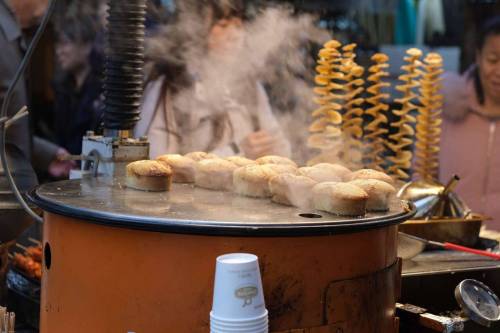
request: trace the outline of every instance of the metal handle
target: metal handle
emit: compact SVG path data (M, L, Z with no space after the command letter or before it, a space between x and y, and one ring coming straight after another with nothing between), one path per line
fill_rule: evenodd
M473 254L490 257L497 260L500 260L500 254L498 254L486 251L474 249L462 246L455 244L449 243L445 242L447 243L443 243L443 247L447 249L452 250L471 253Z
M446 196L446 195L454 190L460 179L461 178L457 175L453 175L453 176L450 180L446 185L441 195Z

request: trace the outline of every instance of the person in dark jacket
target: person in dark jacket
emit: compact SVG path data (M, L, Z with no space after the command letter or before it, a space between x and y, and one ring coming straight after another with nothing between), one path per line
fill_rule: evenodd
M26 45L21 31L37 24L45 10L48 1L36 0L0 0L0 103L3 103L6 93L18 67L21 62ZM37 179L30 162L32 150L32 146L29 125L29 119L25 117L15 122L6 132L6 149L9 165L17 184L21 191L25 191L37 184ZM28 100L25 81L23 76L15 88L10 103L7 108L7 114L10 118L24 106L28 105ZM3 171L0 165L0 190L6 190L8 186L7 181L3 175Z
M87 16L85 17L68 17L62 20L59 26L56 47L56 56L61 72L54 85L55 95L54 115L55 121L54 128L56 143L64 148L72 154L81 154L82 138L88 130L99 130L102 115L101 98L102 91L101 82L102 68L99 64L95 64L95 60L91 62L91 57L96 36L98 24L94 18Z
M0 104L2 104L9 86L22 59L25 44L23 40L22 29L37 23L45 9L46 1L34 0L0 0ZM17 185L21 192L25 192L37 184L37 178L30 162L32 149L28 118L24 117L15 122L6 132L6 140L5 145L8 164ZM0 242L0 303L4 304L7 288L4 287L9 264L8 256L10 247L14 245L16 240ZM25 80L21 78L15 89L7 109L7 116L11 117L27 104L27 96ZM5 176L5 172L0 164L0 192L10 192L10 186ZM11 224L17 221L8 221L4 219L1 227ZM0 233L6 229L0 228Z

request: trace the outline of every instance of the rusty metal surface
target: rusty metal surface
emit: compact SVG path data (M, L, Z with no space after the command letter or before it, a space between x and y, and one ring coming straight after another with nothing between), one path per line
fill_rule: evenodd
M271 230L283 231L290 230L301 233L316 229L323 232L361 230L396 224L404 221L413 215L413 211L406 203L396 199L391 204L390 211L383 213L368 213L364 218L347 218L312 210L305 210L276 204L266 199L256 199L240 196L230 192L222 192L206 190L187 184L173 184L172 192L144 192L125 188L120 181L100 178L85 178L85 179L50 183L40 186L31 196L35 204L48 211L110 225L151 230L174 228L182 228L194 230L200 228L205 231L223 228L225 232L240 229L247 233ZM314 218L301 216L303 213L314 214Z
M397 298L399 298L399 288L401 268L399 261L384 270L375 273L371 275L333 282L327 287L325 295L326 311L326 317L329 322L347 322L346 330L340 332L372 332L397 333L396 323L390 319L394 316L393 308ZM353 318L357 319L362 318L369 313L373 314L364 320L353 320ZM381 312L377 313L377 309L386 309L391 311ZM381 290L387 292L382 297Z

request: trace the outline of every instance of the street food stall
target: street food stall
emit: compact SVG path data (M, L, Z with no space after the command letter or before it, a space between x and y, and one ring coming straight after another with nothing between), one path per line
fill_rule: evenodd
M6 267L7 251L0 259L0 274L10 292L11 310L41 333L78 332L167 332L185 333L225 332L326 333L498 332L500 316L500 258L498 242L479 233L487 217L473 212L453 190L461 178L457 174L446 184L439 183L439 149L441 129L443 56L410 46L404 53L400 76L394 85L389 80L390 59L385 53L373 53L367 65L358 64L356 43L327 40L317 54L310 122L303 125L311 158L302 163L279 156L265 156L251 161L241 156L221 157L205 152L163 155L150 160L150 143L147 137L133 137L133 129L139 119L143 88L145 0L109 1L109 10L104 85L104 135L89 131L82 139L82 155L67 157L81 161L81 169L73 173L73 179L43 183L27 193L28 205L10 182L14 193L0 193L0 205L2 228L0 244L9 241L11 269ZM233 253L253 254L258 258L262 291L242 284L232 295L247 307L260 291L265 296L266 330L218 330L213 322L214 279L218 257ZM30 217L43 216L43 236L40 240L24 237L14 241L33 221ZM15 315L0 307L0 333L13 331ZM228 327L237 327L230 317ZM3 223L4 217L17 223Z

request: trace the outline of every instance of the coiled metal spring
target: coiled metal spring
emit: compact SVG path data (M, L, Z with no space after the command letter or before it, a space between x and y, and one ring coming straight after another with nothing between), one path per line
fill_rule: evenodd
M145 32L146 0L130 0L124 1L110 0L105 55L106 54L104 80L104 128L112 130L129 130L133 128L139 119L139 109L142 97L143 87L144 45Z

